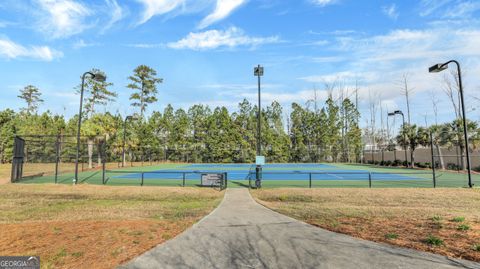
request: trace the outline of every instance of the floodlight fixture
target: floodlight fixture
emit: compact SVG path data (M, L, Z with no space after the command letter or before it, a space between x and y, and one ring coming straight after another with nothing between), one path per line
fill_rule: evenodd
M448 68L448 64L436 64L434 65L429 68L429 73L437 73L442 72L442 71L447 69Z
M98 73L92 73L92 78L97 81L100 82L105 82L106 80L106 75L100 72L96 72Z

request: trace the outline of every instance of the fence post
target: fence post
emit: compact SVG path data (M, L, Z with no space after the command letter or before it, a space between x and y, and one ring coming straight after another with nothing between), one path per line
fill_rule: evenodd
M186 175L184 171L183 173L183 177L182 186L185 187L185 185Z
M434 153L433 146L434 148L433 139L433 135L431 131L430 133L430 140L431 152L431 156L432 164L431 162L432 169L433 183L433 187L436 188L436 175L435 166L436 166L435 162Z
M142 172L141 175L141 186L145 185L144 184L144 172Z
M370 189L372 186L372 176L370 171L368 174L369 186Z
M55 184L57 184L58 178L58 169L60 157L60 135L57 135L56 146L56 156L55 173Z
M309 188L312 188L312 173L309 173Z
M228 184L228 174L229 173L225 172L224 185L224 189L226 189Z

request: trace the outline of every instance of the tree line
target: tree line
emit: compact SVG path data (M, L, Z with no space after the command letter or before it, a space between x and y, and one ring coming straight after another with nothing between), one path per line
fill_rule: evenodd
M144 113L149 105L157 102L158 87L163 81L152 67L142 65L134 69L127 86L132 92L130 96L132 110L137 111L128 121L125 116L118 113L100 112L97 107L107 105L116 100L118 94L111 89L114 84L107 82L100 82L87 78L85 84L84 115L82 121L81 135L84 139L91 164L93 152L99 138L105 141L108 161L120 161L122 156L124 128L126 139L126 159L135 161L145 159L193 162L238 162L249 163L255 160L257 139L256 130L258 107L247 100L242 100L235 111L229 111L225 106L211 107L199 104L186 108L175 108L170 104L162 111L154 111L148 115ZM273 102L261 108L261 141L262 155L266 156L268 162L311 162L334 161L348 162L360 160L362 148L362 134L359 124L360 115L355 103L348 98L336 98L330 93L326 101L319 105L316 99L314 109L308 104L291 103L291 112L287 115L279 102ZM28 85L20 91L19 98L25 101L26 106L17 112L10 109L0 110L0 162L10 162L12 157L13 139L14 135L50 135L75 136L78 115L68 119L61 115L54 114L49 111L39 114L38 109L42 104L41 90L34 86ZM103 71L93 68L91 73L98 73ZM80 91L80 85L75 88Z

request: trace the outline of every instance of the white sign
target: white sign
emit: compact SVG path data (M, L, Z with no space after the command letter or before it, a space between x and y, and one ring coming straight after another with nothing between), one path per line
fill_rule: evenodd
M256 156L256 165L263 165L261 166L265 165L265 156Z
M209 187L216 186L220 186L221 183L224 179L224 174L222 173L210 173L206 174L202 174L201 177L201 186L211 186Z

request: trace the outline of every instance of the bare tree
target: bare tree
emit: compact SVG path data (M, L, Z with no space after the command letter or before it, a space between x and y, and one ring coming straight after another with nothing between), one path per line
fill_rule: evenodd
M433 111L434 113L435 125L438 125L438 104L440 101L437 96L435 92L433 90L429 92L429 94L432 104Z
M398 83L402 91L402 95L404 95L406 99L407 113L408 124L410 125L411 124L410 107L410 98L413 93L414 88L409 87L409 79L410 75L408 73L404 73L402 76L401 80Z
M370 140L371 146L372 162L373 160L373 151L375 147L376 139L376 117L380 98L380 94L377 92L373 92L369 89L369 102L370 122L369 121L370 129Z
M443 90L447 96L452 105L453 108L455 112L456 119L460 119L461 117L461 109L459 99L459 90L458 77L455 70L451 70L450 74L445 74L443 78Z

